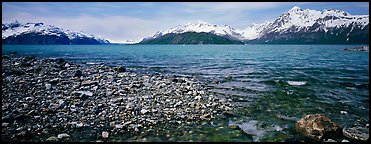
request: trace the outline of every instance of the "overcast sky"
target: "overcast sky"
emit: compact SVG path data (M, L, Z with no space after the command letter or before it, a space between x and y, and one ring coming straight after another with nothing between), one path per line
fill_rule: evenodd
M261 2L233 2L229 3L225 2L165 2L109 2L105 3L99 2L2 2L2 23L18 20L20 22L43 22L46 24L57 26L66 29L76 31L82 31L86 33L104 37L112 42L122 42L128 40L138 40L151 35L158 31L170 28L191 22L196 22L199 20L218 25L228 25L236 29L243 29L254 23L260 23L273 20L294 6L298 6L303 9L312 9L316 10L331 9L336 9L345 11L353 15L369 15L369 2Z

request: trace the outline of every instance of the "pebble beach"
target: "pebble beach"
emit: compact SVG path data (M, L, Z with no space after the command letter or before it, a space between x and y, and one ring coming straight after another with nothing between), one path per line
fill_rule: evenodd
M220 98L208 93L206 86L191 77L152 75L140 74L131 72L122 66L116 67L101 65L88 66L70 62L63 59L38 59L31 57L14 57L10 55L2 55L2 136L4 141L82 141L83 137L88 137L88 141L106 141L115 136L125 134L131 136L136 136L148 133L158 133L164 129L158 126L170 124L174 126L189 125L210 121L216 117L233 114L233 106L228 99Z

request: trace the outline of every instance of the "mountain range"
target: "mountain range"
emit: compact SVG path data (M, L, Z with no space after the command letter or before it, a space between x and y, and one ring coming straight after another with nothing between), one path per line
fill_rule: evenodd
M233 40L239 40L245 43L251 43L286 44L369 44L369 15L352 15L343 11L334 9L319 11L307 9L302 9L296 6L293 7L293 8L279 16L276 20L258 24L254 24L242 30L236 29L226 25L223 26L213 25L206 22L199 21L196 23L190 23L182 25L166 30L159 31L151 36L143 39L140 44L153 43L151 42L171 33L178 34L189 32L198 32L196 33L204 32L227 38Z
M164 30L159 31L148 37L142 39L136 44L369 44L369 15L352 15L344 11L332 9L319 11L316 10L304 9L295 6L288 11L281 14L277 19L259 24L253 24L244 29L235 29L227 25L220 26L201 21L194 23L189 23ZM75 32L56 27L57 26L46 25L42 23L27 23L23 24L17 22L2 24L2 44L111 44L109 41L103 38L85 34L82 32Z
M54 26L50 25L46 25L43 23L22 23L15 21L16 22L2 24L2 44L8 44L23 45L30 44L28 45L49 44L59 44L63 45L78 44L110 44L109 41L100 37L96 37L92 35L88 35L82 32L71 31L67 30Z

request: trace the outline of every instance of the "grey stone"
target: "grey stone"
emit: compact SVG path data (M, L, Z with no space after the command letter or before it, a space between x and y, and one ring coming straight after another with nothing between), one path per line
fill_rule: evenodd
M58 136L58 139L66 138L69 138L70 136L70 135L66 133L61 133L63 134L58 134L57 138Z
M58 138L54 136L52 136L48 138L47 137L46 141L58 141Z
M51 88L51 84L47 83L45 84L46 90L50 90Z
M83 74L81 70L77 70L75 71L73 76L76 77L81 77Z
M360 127L353 127L351 128L343 128L343 135L346 137L350 139L363 141L367 141L369 138L369 130L368 128Z
M104 138L108 138L109 136L109 132L105 131L102 132L102 137Z
M88 81L84 81L80 84L83 86L97 85L98 83L98 81L94 81L86 80Z
M2 123L2 127L7 127L9 124L10 123Z

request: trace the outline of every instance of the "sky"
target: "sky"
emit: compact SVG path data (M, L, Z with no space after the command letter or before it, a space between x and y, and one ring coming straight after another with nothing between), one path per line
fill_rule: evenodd
M180 25L188 23L196 22L200 20L211 24L222 25L228 25L236 29L244 29L254 23L262 23L268 21L272 21L277 18L283 13L289 10L295 5L303 9L312 9L321 11L325 9L336 9L345 11L353 15L369 15L369 2L2 2L2 23L14 22L16 20L22 23L33 22L42 22L45 24L57 26L61 28L76 31L82 31L85 33L103 37L114 43L120 43L129 40L137 41L150 36L158 31L171 28Z

